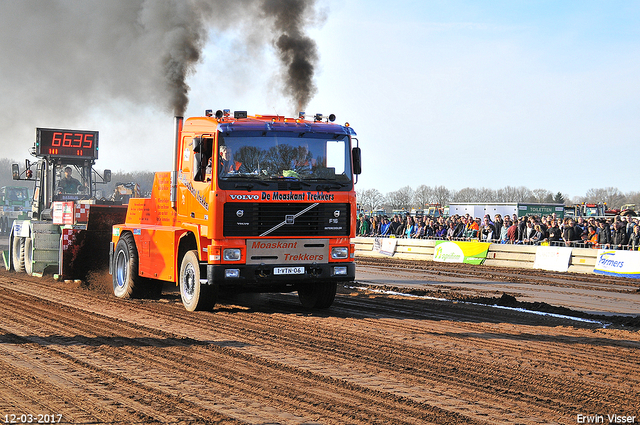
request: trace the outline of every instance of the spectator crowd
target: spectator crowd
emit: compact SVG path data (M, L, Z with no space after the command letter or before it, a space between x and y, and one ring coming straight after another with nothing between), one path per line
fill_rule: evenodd
M509 244L554 245L611 249L638 250L640 243L640 223L638 218L618 215L604 218L584 217L558 219L555 213L547 216L528 216L522 217L497 214L492 218L486 214L483 219L472 217L468 214L434 218L428 216L414 217L409 214L379 217L375 216L371 217L362 213L358 215L356 234L360 236L369 236L456 240L477 240L485 242Z

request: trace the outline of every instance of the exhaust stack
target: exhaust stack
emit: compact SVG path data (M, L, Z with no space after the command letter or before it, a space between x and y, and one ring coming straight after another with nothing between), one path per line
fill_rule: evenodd
M171 174L171 187L170 191L171 207L175 209L177 201L177 186L178 164L178 152L181 132L182 130L184 117L180 116L174 116L174 138L173 161L173 168Z

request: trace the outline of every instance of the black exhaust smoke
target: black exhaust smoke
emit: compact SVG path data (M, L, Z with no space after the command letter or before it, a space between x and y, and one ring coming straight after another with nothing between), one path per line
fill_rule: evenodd
M67 121L75 116L86 116L88 104L123 100L131 105L162 106L177 116L184 116L189 96L188 79L195 71L211 31L241 34L240 50L246 49L245 60L228 65L248 68L255 65L253 54L271 44L279 56L281 67L273 72L283 82L282 93L292 100L292 108L303 109L316 91L313 79L318 57L316 43L305 34L307 27L316 23L314 0L298 0L73 0L23 0L0 2L0 49L3 53L0 70L10 113L0 120L0 125L33 127L30 110L52 122Z
M317 46L314 40L304 34L305 23L309 20L314 5L312 1L290 0L265 0L263 5L265 14L274 18L274 32L276 36L274 44L277 49L283 68L283 74L284 91L294 102L295 112L303 111L317 90L313 79L315 66L318 60Z

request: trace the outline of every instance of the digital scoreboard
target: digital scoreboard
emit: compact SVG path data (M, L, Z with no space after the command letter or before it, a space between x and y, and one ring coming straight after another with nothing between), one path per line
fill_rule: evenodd
M70 158L76 157L96 159L98 155L98 131L68 130L58 129L36 128L36 155L41 156L61 157Z

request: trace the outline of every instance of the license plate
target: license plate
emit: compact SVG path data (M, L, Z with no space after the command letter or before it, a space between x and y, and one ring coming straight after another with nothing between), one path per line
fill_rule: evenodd
M297 274L304 274L305 272L305 268L303 267L276 267L273 272L275 276L276 275Z

